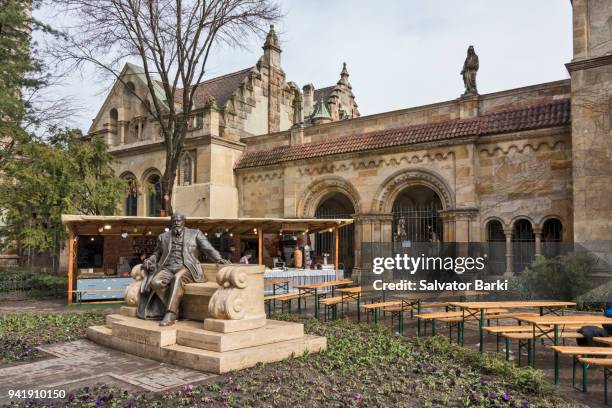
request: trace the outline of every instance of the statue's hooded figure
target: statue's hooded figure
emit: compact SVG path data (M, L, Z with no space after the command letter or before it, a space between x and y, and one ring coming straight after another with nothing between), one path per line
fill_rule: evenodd
M172 324L178 316L178 310L183 293L183 286L188 283L195 282L204 282L205 280L199 261L199 256L204 255L212 261L217 262L225 262L200 230L196 229L185 228L185 216L175 213L171 219L171 228L158 236L156 247L152 255L144 261L143 267L147 272L140 289L140 299L138 305L137 314L139 318L159 320L163 318L163 325Z
M477 94L476 77L477 72L479 68L479 59L475 51L473 46L469 46L467 52L467 56L464 62L463 68L460 74L462 75L465 87L465 94Z

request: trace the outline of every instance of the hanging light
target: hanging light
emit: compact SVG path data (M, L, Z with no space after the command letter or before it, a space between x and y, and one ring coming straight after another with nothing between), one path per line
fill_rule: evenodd
M233 237L233 233L230 233L229 236L232 237Z
M122 230L121 233L121 237L125 239L126 238L128 237L128 233L127 230Z
M256 235L257 231L257 228L253 228L253 231Z
M104 231L104 227L103 226L99 226L101 227L98 227L97 231L99 232L97 233L102 233Z
M91 237L90 240L93 241L96 239L93 237Z
M166 232L170 231L169 230L169 228L167 227L163 230Z
M103 228L105 229L103 230L109 230L113 227L109 224L105 224Z

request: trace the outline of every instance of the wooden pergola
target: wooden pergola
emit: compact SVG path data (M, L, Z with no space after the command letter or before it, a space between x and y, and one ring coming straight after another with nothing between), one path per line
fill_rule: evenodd
M330 232L334 233L334 265L337 270L339 266L339 229L352 223L353 219L315 219L257 218L225 218L203 217L187 217L186 226L190 228L197 228L207 234L213 234L218 231L244 236L256 236L258 240L258 263L263 265L263 233L295 232L302 233L313 233ZM62 215L61 220L69 229L68 256L68 304L72 302L74 272L76 268L76 237L84 235L117 236L126 233L133 236L157 236L170 226L170 217L103 216L73 215Z

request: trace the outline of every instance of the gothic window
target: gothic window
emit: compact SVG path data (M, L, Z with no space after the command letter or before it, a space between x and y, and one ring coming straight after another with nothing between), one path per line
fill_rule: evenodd
M125 198L124 207L124 214L127 216L137 216L138 196L137 185L135 176L130 173L123 176L123 177L127 182L127 193Z
M148 190L148 215L154 217L160 216L162 208L162 197L161 178L159 174L152 174L147 178Z
M193 184L194 180L194 162L192 154L190 152L186 152L183 156L181 161L179 175L180 173L180 184L185 186Z

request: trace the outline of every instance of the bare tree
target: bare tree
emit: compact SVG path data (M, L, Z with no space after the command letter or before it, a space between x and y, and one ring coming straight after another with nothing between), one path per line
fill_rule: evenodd
M270 0L59 0L68 14L76 17L79 26L64 28L65 38L54 46L53 53L60 61L71 63L75 68L88 63L115 77L141 101L155 121L159 123L161 133L165 142L166 154L165 170L162 177L163 207L170 215L173 211L171 202L176 174L194 103L194 95L206 72L206 67L211 50L215 44L223 43L232 46L241 46L250 33L263 33L266 26L280 17L279 5ZM146 102L146 96L138 96L120 75L121 66L128 60L136 60L142 65L152 103ZM157 95L155 83L160 80L164 96Z

